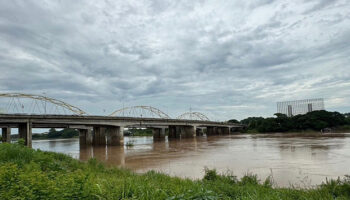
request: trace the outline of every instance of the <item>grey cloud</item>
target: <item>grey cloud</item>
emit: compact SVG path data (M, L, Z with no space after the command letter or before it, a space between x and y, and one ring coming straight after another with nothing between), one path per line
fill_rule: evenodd
M218 3L214 1L155 1L143 0L131 3L126 1L62 1L58 2L46 1L22 1L0 2L0 71L0 89L9 92L46 93L51 96L71 102L93 113L100 114L102 109L112 110L123 104L148 104L165 109L172 113L178 114L191 108L206 113L216 119L241 118L253 115L271 116L275 111L275 101L290 100L296 98L327 97L350 100L350 96L345 94L350 76L348 70L350 47L349 43L350 23L348 12L350 5L346 0L330 1L301 1L289 2L274 0ZM350 106L343 103L338 110L346 111ZM331 104L333 109L339 108Z
M318 1L314 0L316 1L303 1L306 3L311 3L314 5L309 9L307 10L303 13L307 14L311 12L317 11L323 9L327 8L328 6L335 5L337 2L337 0L332 1L324 0L316 0Z

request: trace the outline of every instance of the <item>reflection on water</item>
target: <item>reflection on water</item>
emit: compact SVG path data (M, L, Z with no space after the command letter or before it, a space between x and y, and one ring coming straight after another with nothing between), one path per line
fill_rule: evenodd
M154 142L152 137L125 137L125 143L132 140L134 147L79 147L79 139L45 140L33 141L33 148L38 148L44 150L64 153L70 155L75 158L86 161L93 156L109 165L119 166L131 169L136 172L144 172L150 170L154 170L166 173L175 176L194 178L203 178L203 167L215 168L221 172L225 172L229 170L239 177L247 173L255 173L263 180L268 176L272 176L277 185L282 186L290 186L290 184L303 187L309 187L316 184L320 184L326 177L333 178L341 177L350 173L350 137L338 138L314 138L292 137L288 138L280 137L264 137L245 135L230 135L230 136L200 137L190 139L158 141Z

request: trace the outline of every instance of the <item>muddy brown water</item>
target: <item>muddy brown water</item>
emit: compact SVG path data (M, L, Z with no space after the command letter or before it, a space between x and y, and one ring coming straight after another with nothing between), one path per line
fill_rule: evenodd
M262 180L271 175L276 186L283 187L293 186L306 188L315 186L328 178L335 178L350 174L350 137L302 137L298 136L290 137L276 137L272 135L238 135L203 137L198 137L193 139L169 140L153 142L153 137L125 137L125 143L131 142L135 145L131 147L79 147L79 139L41 140L33 141L33 148L49 151L65 153L75 158L86 161L93 156L108 165L124 167L140 173L153 170L175 176L198 179L203 177L205 167L217 169L221 173L229 171L238 177L248 173L256 174Z

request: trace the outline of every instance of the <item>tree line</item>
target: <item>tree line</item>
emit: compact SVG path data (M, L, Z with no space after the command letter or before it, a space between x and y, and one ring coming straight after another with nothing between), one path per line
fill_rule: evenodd
M240 123L246 126L245 132L258 132L262 133L273 132L284 132L303 131L308 130L319 131L323 130L327 128L341 128L350 129L350 113L343 114L338 112L331 112L322 110L320 111L315 111L311 112L301 115L297 115L290 117L284 114L278 113L274 114L274 117L262 118L264 117L249 117L240 121L233 119L229 120L229 122Z
M62 138L70 138L77 137L79 136L79 132L77 130L68 128L63 129L58 131L54 128L51 128L47 134L33 134L33 139L45 139Z

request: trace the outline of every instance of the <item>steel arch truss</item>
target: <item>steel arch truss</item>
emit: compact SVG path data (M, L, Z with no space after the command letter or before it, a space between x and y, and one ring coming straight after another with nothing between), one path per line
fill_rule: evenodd
M210 121L208 117L205 115L199 112L187 112L185 113L184 113L177 117L177 119L184 119L197 120L206 121Z
M150 106L134 106L130 107L126 107L115 111L108 116L118 116L137 117L148 117L155 118L153 117L160 118L169 119L170 117L165 113L157 108Z
M38 112L41 114L61 114L61 112L65 114L72 113L78 115L88 114L76 106L74 106L60 100L44 96L38 95L29 94L15 93L0 93L0 97L6 98L10 99L6 107L6 113L13 110L15 112L19 113L23 113L24 111L28 112L28 111L33 113ZM30 102L25 102L20 99L26 99L33 100ZM51 105L47 105L48 102Z

